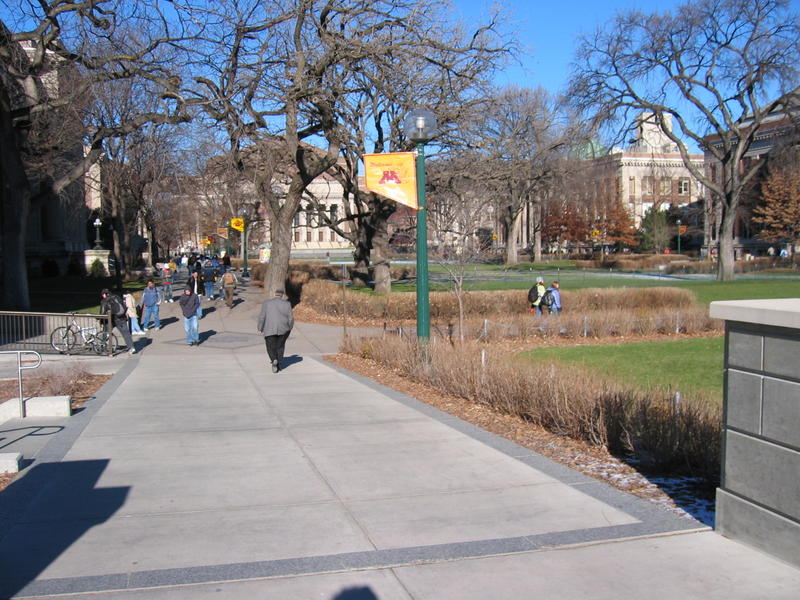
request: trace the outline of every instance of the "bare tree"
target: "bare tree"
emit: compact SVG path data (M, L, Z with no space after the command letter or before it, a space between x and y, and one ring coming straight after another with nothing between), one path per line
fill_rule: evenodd
M635 10L622 13L594 35L581 39L569 94L578 107L604 121L617 124L618 139L624 139L633 121L631 112L647 111L670 140L677 144L685 165L718 202L722 216L718 278L725 281L734 278L734 224L742 192L761 167L763 159L743 160L766 120L790 111L797 103L798 61L800 57L800 25L787 0L694 0L676 8L673 13L644 14ZM691 162L684 136L696 142L713 160L709 170L700 169ZM667 125L670 118L678 125L675 132Z
M25 257L25 223L31 206L57 195L84 175L102 154L104 140L125 135L147 123L176 122L188 119L179 89L181 80L173 76L174 56L163 53L161 49L176 39L170 28L185 25L169 4L170 17L163 14L159 0L149 0L133 3L117 0L82 2L53 0L34 3L18 1L0 23L0 171L3 181L3 304L8 308L26 309L29 305ZM161 100L156 111L140 111L129 119L90 124L84 110L91 105L91 93L98 83L132 78L149 80ZM60 153L59 169L44 174L31 159L39 150L37 142L53 143L53 129L41 125L60 121L82 125L72 141L73 147L86 146L86 152ZM39 127L47 133L38 139L30 134Z
M476 164L472 174L492 186L494 202L504 241L506 264L516 264L518 260L518 235L523 211L527 205L538 205L555 183L562 158L569 147L575 141L567 117L558 100L540 88L535 90L513 87L495 92L475 119L465 143L474 147L487 159ZM540 250L536 260L541 259ZM484 167L480 172L476 167Z
M345 0L335 3L307 0L291 4L275 2L230 2L219 19L221 45L215 45L208 53L207 75L197 78L208 117L224 129L233 168L254 185L270 224L272 257L265 287L268 291L282 286L287 273L293 217L304 201L318 201L307 190L317 176L334 169L345 190L345 220L331 219L328 211L315 210L323 224L355 243L357 263L365 271L372 261L379 269L376 279L388 283L386 221L395 206L358 188L358 160L366 150L401 149L405 143L398 123L407 110L422 99L432 99L436 106L456 89L465 89L467 81L478 78L491 62L483 55L487 36L481 31L456 37L442 16L444 3L413 0ZM369 256L377 246L378 256Z

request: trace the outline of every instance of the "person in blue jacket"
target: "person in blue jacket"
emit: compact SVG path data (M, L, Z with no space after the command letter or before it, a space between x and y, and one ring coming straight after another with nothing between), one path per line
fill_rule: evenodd
M159 305L161 300L158 290L156 289L154 281L151 279L147 281L147 286L143 292L142 299L142 304L144 308L142 323L143 331L148 331L150 324L151 316L154 322L154 329L160 329Z
M548 308L550 314L554 313L557 314L561 311L562 307L560 295L559 281L554 281L545 291L540 304L543 306Z

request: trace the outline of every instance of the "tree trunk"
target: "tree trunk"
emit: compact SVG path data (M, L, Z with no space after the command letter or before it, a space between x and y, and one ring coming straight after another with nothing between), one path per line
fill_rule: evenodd
M507 222L506 231L506 253L505 264L510 265L514 265L518 264L517 240L520 222L521 222L521 213L518 214L510 218L510 223Z
M292 222L293 214L284 207L280 214L270 214L271 240L271 249L270 262L264 282L264 290L267 297L271 298L276 290L281 289L286 290L292 237Z
M537 202L534 206L533 214L534 216L534 261L538 263L542 261L542 241L541 236L542 214L542 209L541 204Z
M372 245L372 231L370 226L363 224L358 231L358 235L354 244L355 248L353 253L355 265L352 274L352 279L353 285L363 286L367 286L369 281L369 275L370 257Z
M386 219L379 218L375 224L374 233L372 244L371 260L373 265L373 271L374 291L381 294L387 294L391 292L391 277L390 264L388 256L389 243L388 232L388 225Z
M735 277L734 272L735 262L734 241L733 230L736 217L735 210L728 209L729 203L723 204L722 225L720 234L718 238L719 242L719 255L717 279L721 281L732 281Z

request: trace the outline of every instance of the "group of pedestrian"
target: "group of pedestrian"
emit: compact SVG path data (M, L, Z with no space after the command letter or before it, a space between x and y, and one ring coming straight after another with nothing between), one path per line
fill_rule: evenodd
M130 354L136 353L132 335L144 335L149 330L152 319L154 329L161 329L159 306L164 298L157 289L154 281L149 279L139 299L130 292L121 297L104 288L101 293L101 314L111 314L112 326L121 333ZM270 366L273 373L278 373L283 367L286 343L294 324L291 302L286 299L284 289L275 291L274 297L263 302L257 324L258 331L264 336ZM201 275L198 271L193 271L178 301L184 321L184 332L187 346L199 346L199 321L202 317L202 305L200 299L205 288ZM233 271L226 271L221 280L225 295L226 306L233 307L233 293L238 281ZM142 308L143 314L140 326L138 308Z
M543 277L538 276L533 286L529 289L528 293L529 311L541 315L546 307L549 314L558 314L562 309L559 281L553 281L550 286L545 286Z

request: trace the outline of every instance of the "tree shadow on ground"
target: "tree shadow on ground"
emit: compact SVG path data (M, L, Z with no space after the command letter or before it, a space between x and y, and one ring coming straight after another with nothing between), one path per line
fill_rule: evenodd
M0 496L0 523L0 564L4 565L0 573L0 598L10 598L21 592L64 552L90 529L108 520L125 503L130 487L97 488L96 483L110 462L106 459L39 464L9 486Z

